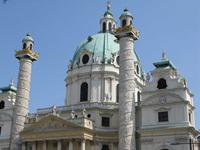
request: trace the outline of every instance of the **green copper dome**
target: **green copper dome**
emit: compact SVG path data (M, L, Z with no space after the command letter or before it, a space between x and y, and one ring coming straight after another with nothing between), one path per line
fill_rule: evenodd
M80 53L85 50L89 50L88 51L93 53L93 60L96 56L97 57L99 58L101 62L104 62L106 56L107 60L109 60L112 58L112 54L113 54L119 51L119 44L116 38L113 34L109 33L100 33L90 36L81 42L80 44L77 48L73 57L72 62L72 63L77 62L79 62L80 58ZM135 61L140 61L136 53L135 53L134 57ZM110 61L107 62L110 63Z
M31 36L29 32L23 39L22 42L26 41L30 41L34 42L33 38Z
M113 18L113 16L111 12L110 11L110 10L106 11L104 14L104 18Z
M120 18L124 16L130 16L133 20L133 17L130 12L129 12L127 8L123 10L125 11L121 14Z

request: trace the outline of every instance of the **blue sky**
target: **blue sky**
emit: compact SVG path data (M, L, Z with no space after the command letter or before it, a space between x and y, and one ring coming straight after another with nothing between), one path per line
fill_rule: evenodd
M79 43L90 35L96 34L100 29L99 21L106 10L107 0L101 0L70 1L64 0L55 1L44 0L9 0L6 5L0 3L0 52L1 56L0 63L0 87L8 86L11 78L15 78L15 85L17 85L17 80L19 64L17 59L14 56L15 50L21 49L22 45L21 41L26 34L30 32L35 42L34 50L40 53L38 61L33 63L31 84L30 107L30 112L36 112L36 108L42 108L49 107L55 104L56 106L64 105L65 93L65 84L64 80L66 76L67 66L70 59L72 59L74 52ZM111 0L111 11L117 21L124 8L128 8L134 18L133 24L140 32L140 39L135 42L135 48L140 58L144 70L148 72L154 69L153 62L161 60L161 54L164 49L167 54L167 58L171 60L178 69L180 74L187 77L188 86L194 95L195 112L197 129L200 129L200 121L199 117L200 111L200 71L199 67L200 49L200 0L169 0L165 1L159 0Z

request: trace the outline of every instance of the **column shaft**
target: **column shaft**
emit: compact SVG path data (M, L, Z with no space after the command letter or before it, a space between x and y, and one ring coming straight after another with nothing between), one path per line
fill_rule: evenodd
M32 146L32 150L36 150L36 142L33 142Z
M69 150L73 150L73 141L70 140L69 143Z
M29 96L30 92L30 84L31 76L32 60L31 60L28 58L21 58L20 61L20 65L18 77L17 91L16 95L16 99L15 103L13 121L12 132L11 149L12 150L16 150L21 149L20 146L20 141L19 132L23 130L25 121L25 118L28 113Z
M46 141L43 141L42 150L47 150L47 146Z
M120 97L119 102L119 148L121 150L135 150L135 97L134 90L135 92L134 67L134 56L133 43L133 39L134 38L126 36L128 37L121 37L119 43L120 41L120 63L119 84L120 93L119 96Z
M84 140L82 140L81 143L81 150L85 150L85 145L86 141Z
M58 140L57 146L57 150L61 150L62 145L61 144L61 140Z

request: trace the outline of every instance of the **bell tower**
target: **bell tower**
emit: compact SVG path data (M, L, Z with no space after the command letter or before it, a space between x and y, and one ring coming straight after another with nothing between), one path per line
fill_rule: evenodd
M23 130L25 121L25 118L28 113L29 98L30 92L31 71L32 66L32 62L37 60L38 58L38 53L32 51L34 42L30 34L28 33L24 38L22 41L22 50L16 50L15 57L19 60L20 64L19 69L18 80L17 89L16 98L13 116L12 136L11 137L10 150L19 150L21 149L21 145L20 141L19 132Z
M138 40L139 32L132 27L132 22L133 18L131 14L129 12L126 8L120 17L120 21L121 23L120 27L114 30L114 34L119 41L120 47L119 58L120 56L119 63L120 67L119 74L119 87L120 91L119 100L119 149L122 150L136 150L135 130L135 90L136 86L135 82L134 65L134 40Z

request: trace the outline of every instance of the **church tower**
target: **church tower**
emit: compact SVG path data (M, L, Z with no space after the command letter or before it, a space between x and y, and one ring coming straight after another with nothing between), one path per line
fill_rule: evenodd
M135 67L134 66L134 40L138 40L138 38L139 32L132 27L132 22L133 18L131 14L129 12L126 8L120 17L120 27L116 29L115 30L115 35L119 41L120 46L120 50L119 55L120 59L119 66L120 64L119 79L119 86L120 90L119 101L119 149L122 150L136 150L135 131L135 89L136 87L134 71Z
M20 64L18 78L17 91L13 117L12 136L10 148L10 150L19 150L21 146L20 143L20 141L19 132L23 130L26 117L28 113L29 98L30 90L31 70L32 66L32 62L37 60L38 58L38 53L32 51L34 42L30 34L27 34L22 41L23 44L22 49L23 50L17 50L15 54L15 57L19 60Z

